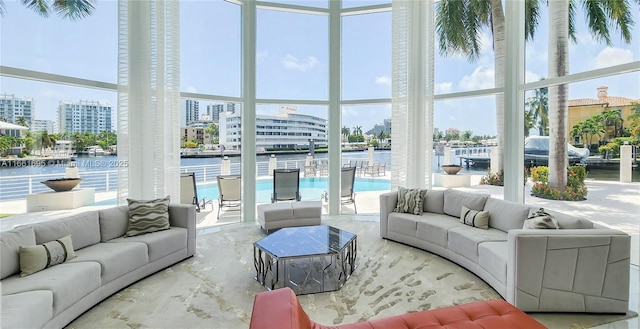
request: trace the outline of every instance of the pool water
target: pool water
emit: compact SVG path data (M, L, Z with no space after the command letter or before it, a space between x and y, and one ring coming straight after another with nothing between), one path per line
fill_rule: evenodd
M328 190L328 178L324 177L306 177L300 179L300 191L302 200L319 200L324 193ZM355 178L354 192L375 191L389 191L392 187L389 179ZM259 179L256 183L256 197L257 203L271 203L271 194L273 190L273 179ZM208 200L218 199L219 193L217 183L209 183L207 184L197 185L197 192L200 199L204 198Z

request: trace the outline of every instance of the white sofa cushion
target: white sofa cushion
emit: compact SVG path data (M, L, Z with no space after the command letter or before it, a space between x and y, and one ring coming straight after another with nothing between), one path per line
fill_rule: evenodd
M448 233L449 229L460 226L464 226L464 224L460 223L458 219L444 214L436 214L430 213L428 214L423 214L417 224L417 230L416 237L421 240L433 243L443 248L447 248L448 242Z
M488 198L484 207L484 210L489 212L490 219L489 222L489 226L506 232L511 229L521 229L525 220L529 216L530 207L526 205L519 203L492 198Z
M479 244L478 247L478 264L506 286L507 280L507 270L508 248L508 241L487 241Z
M423 203L424 208L424 212L428 212L432 213L443 214L444 212L443 208L444 200L444 190L428 190L425 199Z
M100 243L77 251L77 256L69 263L76 263L91 262L99 263L101 267L101 280L103 285L148 263L148 249L146 244L139 242L131 242L129 243Z
M11 276L20 272L19 249L20 246L29 245L35 245L36 241L35 234L32 227L23 227L0 233L0 267L1 279Z
M13 294L36 290L49 290L53 291L53 312L54 316L58 314L91 292L100 287L101 283L100 276L101 271L100 266L97 262L87 262L77 263L67 262L33 274L26 277L22 277L15 275L2 280L2 294Z
M36 244L43 244L43 243L56 240L68 235L71 235L75 249L80 249L100 242L100 232L98 218L98 213L94 211L88 211L63 218L32 224L36 237Z
M168 230L154 232L154 234L147 234L130 237L123 237L115 239L109 241L109 243L116 243L125 242L123 243L138 242L143 243L147 245L148 253L148 261L152 262L178 251L185 249L187 241L187 228L172 227Z
M488 194L478 194L449 189L444 191L443 213L459 218L462 210L462 206L465 206L471 209L482 211L489 196Z
M50 290L35 290L21 293L6 295L2 295L2 328L41 328L53 317L53 292Z
M489 213L486 211L472 210L463 205L461 212L460 218L460 222L467 225L485 230L489 228Z
M483 242L492 241L507 241L508 236L506 232L491 228L485 230L465 225L462 225L448 230L448 249L478 264L478 245Z
M101 242L105 242L125 235L128 225L128 206L119 206L98 211L99 219Z

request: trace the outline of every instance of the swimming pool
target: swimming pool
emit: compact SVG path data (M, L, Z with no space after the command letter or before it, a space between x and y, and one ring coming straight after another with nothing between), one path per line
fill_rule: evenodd
M328 190L328 177L306 177L300 179L300 191L302 200L318 200L324 192ZM391 187L390 180L386 179L360 178L356 178L354 185L354 192L375 191L389 191ZM273 190L273 179L259 179L256 183L256 201L259 203L271 203L271 194ZM205 198L208 200L218 199L219 193L217 183L208 183L206 184L197 185L197 192L200 199Z

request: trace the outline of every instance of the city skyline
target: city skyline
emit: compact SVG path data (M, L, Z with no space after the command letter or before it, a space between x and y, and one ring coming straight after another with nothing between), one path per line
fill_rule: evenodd
M74 22L64 21L57 17L41 18L17 2L6 2L7 12L1 20L3 45L1 52L2 65L113 83L117 83L117 1L97 1L95 14L82 21ZM328 92L328 19L324 16L258 9L258 25L269 27L258 29L256 82L258 98L277 99L326 100ZM221 1L182 1L181 7L181 91L186 92L219 95L223 97L240 97L241 77L240 7L234 4ZM343 100L386 99L391 98L391 12L343 17L342 50L342 96ZM485 30L481 55L473 64L461 56L444 58L435 50L435 94L494 88L493 55L490 36ZM117 109L117 96L115 92L0 77L1 93L12 93L19 97L34 97L36 119L55 119L57 103L62 100L89 100L105 102ZM630 45L622 44L614 33L611 47L595 41L586 30L581 8L577 11L578 45L570 45L570 74L640 60L640 37L635 37ZM436 101L434 127L444 130L451 128L470 130L476 135L495 135L495 103L492 96ZM574 83L569 87L569 99L597 98L596 89L602 85L609 86L609 95L639 99L640 72ZM526 78L529 83L547 75L546 8L543 8L539 29L533 42L527 43ZM365 131L391 116L391 104L343 105L343 127L362 126ZM297 104L299 113L327 118L327 106ZM257 104L257 114L271 115L277 112L277 104ZM640 35L638 9L633 4L634 36ZM216 101L201 100L201 109ZM352 1L349 6L370 3Z

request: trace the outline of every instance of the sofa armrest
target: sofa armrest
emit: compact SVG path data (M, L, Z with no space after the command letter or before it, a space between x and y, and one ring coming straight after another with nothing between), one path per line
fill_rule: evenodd
M561 312L626 313L628 309L630 266L630 236L623 232L611 229L545 229L531 230L517 229L508 231L507 296L507 300L524 311Z
M388 229L388 216L395 208L397 204L398 198L398 192L388 192L380 195L380 235L383 239L388 237L387 233Z
M181 204L169 204L169 216L170 226L186 228L188 232L187 248L188 256L192 256L195 254L196 234L196 209L195 205Z
M273 328L286 329L304 329L321 328L312 322L300 304L294 292L289 287L257 293L255 296L249 329L269 329Z

